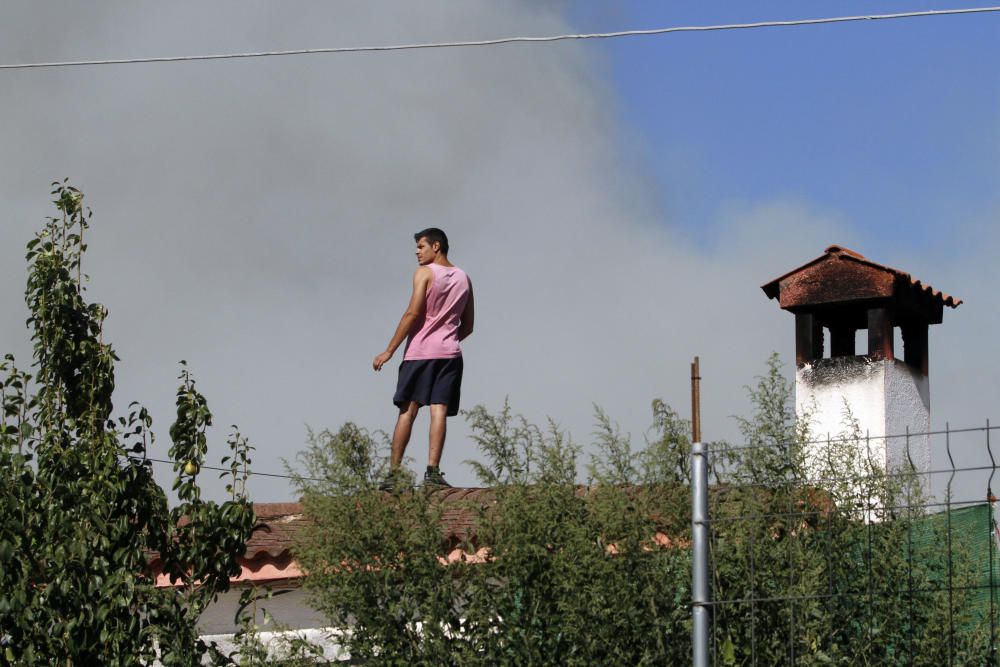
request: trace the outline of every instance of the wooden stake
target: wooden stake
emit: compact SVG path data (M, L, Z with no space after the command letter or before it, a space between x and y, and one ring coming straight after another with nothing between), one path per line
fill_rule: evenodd
M692 426L692 442L701 442L700 392L700 361L697 355L691 365Z

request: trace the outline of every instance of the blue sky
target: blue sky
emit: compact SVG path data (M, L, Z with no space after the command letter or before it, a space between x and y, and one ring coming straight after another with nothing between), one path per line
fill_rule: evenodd
M953 249L971 240L955 233L952 224L972 225L1000 201L1000 15L989 14L621 39L599 45L609 55L609 77L618 96L619 114L655 178L665 211L701 243L712 244L721 210L731 203L776 197L801 199L842 216L866 242L910 250L938 245ZM586 31L781 20L975 6L966 2L837 2L661 3L657 2L573 3L571 13L575 25Z

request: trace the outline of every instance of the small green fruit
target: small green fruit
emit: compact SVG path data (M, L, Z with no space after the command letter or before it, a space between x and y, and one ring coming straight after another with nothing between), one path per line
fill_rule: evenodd
M199 466L193 461L190 460L185 463L183 470L186 475L192 476L196 474L199 470Z

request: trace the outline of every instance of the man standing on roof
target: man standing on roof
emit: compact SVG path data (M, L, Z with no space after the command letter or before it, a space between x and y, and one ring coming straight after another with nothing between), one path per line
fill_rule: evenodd
M449 487L439 468L446 434L446 417L458 415L463 368L463 359L459 343L473 332L474 302L471 282L465 272L451 263L447 256L449 248L447 236L439 228L428 228L415 234L417 260L419 264L413 278L413 291L408 305L385 351L373 358L373 369L379 372L405 338L407 343L399 372L397 387L393 400L399 411L391 446L391 466L389 475L379 488L386 490L392 489L410 437L414 420L421 406L429 406L431 415L428 464L424 477L424 486Z

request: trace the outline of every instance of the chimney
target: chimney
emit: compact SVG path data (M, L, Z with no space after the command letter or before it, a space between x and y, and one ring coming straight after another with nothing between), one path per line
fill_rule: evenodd
M821 256L762 286L766 295L795 316L796 356L796 413L809 416L811 437L816 440L839 436L845 431L844 412L847 406L864 434L870 435L870 457L885 470L899 469L911 461L917 472L930 470L930 443L927 435L885 438L907 433L926 434L930 429L930 399L928 369L928 326L942 322L944 305L956 309L963 301L933 289L905 272L876 263L842 246L830 246ZM867 329L867 349L855 350L856 332ZM900 330L903 350L895 349L895 329ZM820 455L822 448L812 448L811 456Z

